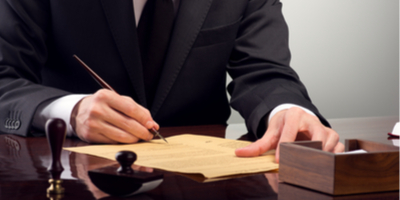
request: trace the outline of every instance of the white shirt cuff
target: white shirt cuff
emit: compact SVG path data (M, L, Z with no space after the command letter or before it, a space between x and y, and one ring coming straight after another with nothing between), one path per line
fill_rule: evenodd
M65 122L67 126L67 136L69 136L76 135L70 123L70 119L72 111L74 107L80 100L89 95L77 95L73 94L75 95L68 95L57 99L48 103L44 103L38 107L38 108L33 119L32 125L35 127L42 127L44 131L45 124L48 119L55 118L59 118L65 121Z
M316 116L313 112L308 109L301 106L295 105L296 104L284 103L286 104L281 104L273 109L270 114L268 118L268 123L269 123L271 119L274 115L280 111L294 107L297 107L302 109L306 112L312 115Z

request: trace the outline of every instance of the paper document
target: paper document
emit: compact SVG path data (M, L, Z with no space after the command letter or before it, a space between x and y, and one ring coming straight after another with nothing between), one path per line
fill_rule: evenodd
M190 134L184 134L166 138L169 144L159 139L140 143L125 145L91 145L82 147L64 148L65 150L102 157L105 158L115 160L115 154L120 151L125 150L134 151L137 155L137 159L134 164L149 167L170 171L184 173L199 173L203 175L207 178L212 178L224 176L241 174L263 172L278 169L278 165L275 161L275 150L268 151L261 156L248 158L237 157L234 153L235 149L249 145L251 142L245 141L233 140L207 136L194 135Z
M365 153L369 153L363 149L356 149L358 150L354 150L346 152L334 153L338 155L345 154L350 154Z

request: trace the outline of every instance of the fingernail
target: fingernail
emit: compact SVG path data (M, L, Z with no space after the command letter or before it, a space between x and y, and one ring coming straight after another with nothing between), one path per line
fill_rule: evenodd
M154 127L154 122L150 121L149 121L147 122L146 122L145 126L148 130L149 129Z
M249 148L249 146L245 146L247 147L243 147L236 149L239 150L245 150Z

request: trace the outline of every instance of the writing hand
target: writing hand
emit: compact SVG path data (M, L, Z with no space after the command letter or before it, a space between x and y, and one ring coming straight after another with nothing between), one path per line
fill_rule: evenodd
M145 140L149 140L153 138L153 135L147 130L154 127L159 130L159 125L153 120L149 111L137 103L129 97L120 95L115 92L105 89L101 89L94 94L84 98L75 106L71 115L71 123L78 137L84 141L92 143L134 143L141 139Z
M279 162L279 144L283 142L292 142L296 140L303 140L322 141L322 146L324 151L335 152L343 152L344 148L343 144L339 142L339 136L335 131L323 125L316 116L310 115L300 108L294 107L289 109L280 111L271 118L266 132L262 138L251 144L243 148L237 149L235 152L238 157L247 157L258 156L269 150L276 148L276 162Z

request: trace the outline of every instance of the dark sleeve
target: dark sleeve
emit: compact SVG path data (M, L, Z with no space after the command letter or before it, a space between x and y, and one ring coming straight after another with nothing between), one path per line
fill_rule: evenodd
M290 103L299 105L309 109L315 113L324 125L329 126L328 122L323 118L311 101L304 86L296 73L290 66L290 59L291 57L288 45L288 28L281 11L282 5L279 0L252 0L249 4L242 20L234 48L232 52L228 66L228 72L233 80L228 86L228 90L231 95L231 106L239 112L246 121L246 125L249 131L259 136L263 134L266 129L264 119L267 114L277 106L283 103Z
M40 71L45 66L48 54L47 50L46 41L49 36L48 32L50 24L49 2L45 0L37 0L33 1L29 0L0 0L0 133L8 133L26 136L30 132L31 121L35 111L39 104L49 99L58 97L68 94L64 91L40 85L41 81Z

